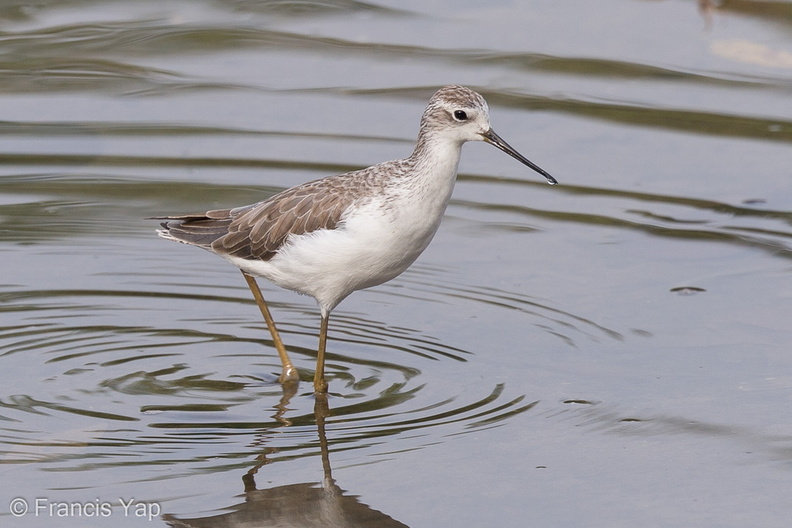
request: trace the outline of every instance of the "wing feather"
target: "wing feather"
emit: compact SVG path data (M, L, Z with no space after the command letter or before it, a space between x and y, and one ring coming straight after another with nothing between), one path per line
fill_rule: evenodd
M255 260L271 260L292 235L296 236L324 229L336 229L342 223L345 213L352 204L373 187L382 185L375 167L334 176L307 183L285 190L264 201L232 209L211 210L205 213L179 216L158 217L162 222L163 229L158 232L165 238L201 247L219 254Z

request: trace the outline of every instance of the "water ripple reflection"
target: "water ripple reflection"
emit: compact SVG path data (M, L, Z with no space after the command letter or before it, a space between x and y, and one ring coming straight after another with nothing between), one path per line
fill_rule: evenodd
M381 512L373 509L359 501L357 496L348 494L337 485L332 472L326 428L326 421L330 413L327 397L320 395L316 399L314 411L323 470L322 482L312 482L258 489L255 479L259 470L272 462L268 457L270 450L266 450L257 457L257 463L242 476L244 487L244 502L224 508L225 512L198 518L185 519L169 514L164 515L164 520L174 528L207 527L288 526L311 526L337 528L359 526L396 528L406 526Z
M193 328L170 328L160 325L82 324L99 311L112 321L153 294L111 291L70 290L57 292L5 292L5 310L29 322L0 329L0 353L6 375L41 381L0 399L0 434L6 447L5 460L24 460L44 456L61 471L108 467L123 463L150 465L190 462L184 471L214 471L250 454L231 438L245 436L249 445L266 445L278 453L273 459L313 456L316 421L309 383L285 392L270 373L278 371L277 358L260 325L239 331L239 321L197 321ZM468 351L444 345L431 338L343 313L338 316L334 351L328 358L332 410L327 414L327 427L332 433L331 444L345 450L365 448L384 453L394 450L391 440L404 443L399 449L414 449L439 442L442 438L499 425L536 405L506 390L502 383L460 388L448 393L431 386L416 363L441 361L464 362ZM240 303L238 298L165 294L172 301L194 301L204 304ZM296 338L316 331L310 323L283 324L283 335ZM296 346L292 347L299 364L312 365L314 351ZM204 446L230 443L231 452L214 452L209 462ZM126 307L114 314L113 303L121 303ZM53 319L42 315L53 310L60 314ZM176 478L183 471L175 471L163 478ZM311 373L301 368L302 378L310 379ZM70 415L67 432L60 424ZM51 436L39 434L39 430L53 431ZM377 448L388 437L389 445Z

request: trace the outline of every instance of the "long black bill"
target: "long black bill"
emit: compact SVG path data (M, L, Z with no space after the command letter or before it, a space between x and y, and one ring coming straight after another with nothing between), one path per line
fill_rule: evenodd
M490 128L488 131L482 134L484 141L498 148L545 177L549 184L554 185L558 183L556 179L547 172L523 156L501 138Z

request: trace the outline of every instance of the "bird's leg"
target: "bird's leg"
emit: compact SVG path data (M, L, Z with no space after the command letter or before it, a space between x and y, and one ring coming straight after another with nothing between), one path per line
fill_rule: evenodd
M314 378L314 387L315 393L320 394L326 393L328 389L328 385L324 378L325 353L327 337L329 315L322 314L321 318L319 340L319 345L317 353L317 357L316 368Z
M289 358L287 353L265 301L254 277L242 272L245 279L265 320L280 358L282 365L282 372L279 378L280 383L295 382L299 380L299 376L298 372Z

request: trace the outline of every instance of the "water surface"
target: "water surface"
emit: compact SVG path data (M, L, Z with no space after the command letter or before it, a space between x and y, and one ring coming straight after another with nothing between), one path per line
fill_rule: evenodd
M792 354L792 228L789 144L792 139L792 3L680 1L528 2L111 2L6 2L0 10L0 267L0 373L0 524L7 526L90 526L294 524L385 526L788 526L792 466ZM276 383L279 359L239 271L210 254L156 238L150 217L247 204L307 180L410 154L424 104L438 85L464 83L486 95L497 133L561 181L554 187L494 148L479 144L465 146L457 187L440 231L426 253L401 278L344 300L331 321L327 371L331 394L326 407L310 394L319 318L312 300L268 286L264 290L304 381L293 395Z

